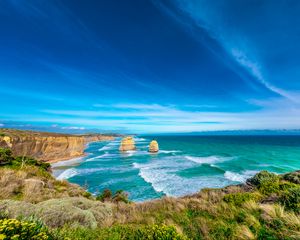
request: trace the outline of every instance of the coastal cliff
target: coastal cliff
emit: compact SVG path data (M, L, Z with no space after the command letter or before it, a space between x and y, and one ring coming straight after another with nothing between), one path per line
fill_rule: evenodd
M42 161L55 162L72 158L79 157L84 155L84 151L86 144L96 141L106 141L113 140L115 136L107 135L94 134L86 135L76 135L64 134L52 133L40 132L26 131L5 129L1 129L0 140L0 147L9 148L11 149L14 155L27 156L33 157L37 159Z

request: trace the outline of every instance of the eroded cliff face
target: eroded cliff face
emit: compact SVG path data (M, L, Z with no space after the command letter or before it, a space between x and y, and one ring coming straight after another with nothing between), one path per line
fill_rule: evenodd
M149 152L155 153L159 151L159 146L157 141L156 140L152 140L149 145Z
M136 149L135 145L135 141L134 141L133 137L124 137L121 141L121 143L119 149L121 151L129 151L134 150Z
M84 155L84 150L87 144L94 141L106 141L113 140L115 136L99 135L70 135L64 134L46 133L26 131L16 131L12 132L11 130L5 131L1 130L3 136L0 136L0 147L6 147L12 150L14 155L29 156L33 157L42 161L54 162L82 156Z

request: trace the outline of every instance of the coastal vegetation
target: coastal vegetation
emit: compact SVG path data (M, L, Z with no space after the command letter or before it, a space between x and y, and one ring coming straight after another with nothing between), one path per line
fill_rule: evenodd
M10 149L0 148L0 199L12 199L35 203L54 198L82 196L83 197L90 197L90 194L80 187L65 181L57 181L51 174L50 164L45 162L39 161L33 158L24 156L13 156Z
M0 239L30 239L22 236L28 232L32 233L31 239L35 239L35 236L44 236L36 239L160 239L168 240L177 239L274 239L300 239L300 172L294 172L282 175L278 175L265 171L258 173L244 184L217 189L203 189L198 193L180 198L166 197L160 199L138 203L130 202L123 191L118 191L114 193L107 189L97 196L92 196L82 188L64 181L55 180L51 175L49 166L43 164L31 158L14 157L8 149L0 149L0 186L1 192L0 199Z
M119 202L130 203L130 200L128 198L128 194L122 190L118 190L113 194L111 190L107 189L105 189L101 194L97 195L96 200L99 200L103 202L113 202L117 203Z

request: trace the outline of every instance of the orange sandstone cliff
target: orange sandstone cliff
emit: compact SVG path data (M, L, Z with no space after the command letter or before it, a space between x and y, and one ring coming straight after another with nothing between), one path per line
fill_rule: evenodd
M84 155L84 150L87 144L91 142L98 141L109 141L114 139L113 135L90 134L84 135L79 135L63 134L42 132L26 131L17 130L11 129L0 129L0 147L6 147L12 150L14 155L29 156L33 157L42 161L55 162L69 159L82 156Z

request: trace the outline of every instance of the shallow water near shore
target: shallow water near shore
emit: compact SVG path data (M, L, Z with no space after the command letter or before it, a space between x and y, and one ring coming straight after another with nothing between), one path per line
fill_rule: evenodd
M86 187L90 193L96 194L107 188L115 191L121 189L129 193L129 199L136 201L143 201L158 198L164 195L173 196L181 196L197 192L203 188L213 188L242 183L259 171L266 170L279 174L300 169L300 136L163 136L155 137L161 147L159 153L152 154L147 151L149 143L154 137L150 136L144 137L135 137L137 150L124 153L120 153L118 149L120 142L120 138L110 142L95 142L88 145L86 150L87 156L53 164L53 174L59 179L66 179L71 182Z

